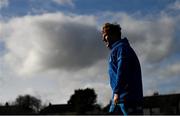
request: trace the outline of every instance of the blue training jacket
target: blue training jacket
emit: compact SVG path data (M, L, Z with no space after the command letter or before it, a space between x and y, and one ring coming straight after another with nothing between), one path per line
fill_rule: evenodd
M119 102L124 102L124 98L126 101L127 102L137 102L142 101L143 96L142 83L141 69L139 61L136 54L132 48L131 47L127 39L125 38L124 38L112 44L111 49L109 60L109 70L110 84L114 95L115 93L119 95Z

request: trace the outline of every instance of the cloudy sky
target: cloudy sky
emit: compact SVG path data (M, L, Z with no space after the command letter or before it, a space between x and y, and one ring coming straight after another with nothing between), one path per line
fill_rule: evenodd
M157 91L161 94L180 93L180 59L180 29L179 25L180 21L180 0L99 0L0 0L0 94L0 104L7 101L12 102L19 94L30 94L40 98L46 103L50 102L54 104L68 103L66 102L74 92L75 89L94 88L98 96L98 103L104 106L108 104L111 97L111 93L107 71L107 63L109 51L104 45L101 40L101 26L106 22L115 22L120 24L122 28L122 36L128 38L132 46L135 50L140 60L142 69L144 96L151 95Z

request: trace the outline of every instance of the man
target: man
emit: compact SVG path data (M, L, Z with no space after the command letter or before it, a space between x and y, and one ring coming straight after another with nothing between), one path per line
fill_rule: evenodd
M142 114L142 105L143 93L142 86L141 71L140 64L135 52L134 51L131 47L127 39L127 38L122 39L121 36L121 27L117 24L105 23L102 29L103 40L108 48L110 49L109 64L109 71L110 83L112 90L112 99L109 111L111 115L112 114L125 114L123 115L132 114Z

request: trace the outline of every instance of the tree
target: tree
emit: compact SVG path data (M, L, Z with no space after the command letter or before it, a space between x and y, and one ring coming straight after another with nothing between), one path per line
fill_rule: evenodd
M19 95L16 99L14 104L20 106L21 106L27 109L30 109L37 113L40 109L41 107L41 100L33 96L29 95L23 95L25 96Z
M94 90L94 89L87 88L83 90L84 89L81 89L75 90L74 94L71 96L69 101L68 102L69 105L72 105L74 111L78 113L79 114L83 114L88 111L92 111L96 104L95 105L96 101L96 98L97 96Z

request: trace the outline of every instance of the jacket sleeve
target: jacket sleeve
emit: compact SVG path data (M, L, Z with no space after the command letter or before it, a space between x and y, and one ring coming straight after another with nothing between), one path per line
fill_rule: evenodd
M125 91L124 86L125 88L125 74L127 70L126 68L127 64L127 59L126 50L123 48L119 49L117 51L116 57L117 55L116 59L117 67L116 83L114 89L114 94L120 94Z

